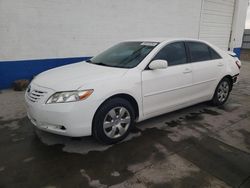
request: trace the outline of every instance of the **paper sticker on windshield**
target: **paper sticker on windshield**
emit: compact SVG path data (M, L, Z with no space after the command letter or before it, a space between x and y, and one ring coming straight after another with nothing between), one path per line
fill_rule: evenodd
M144 42L142 43L141 44L141 45L146 46L155 46L159 43L155 42Z

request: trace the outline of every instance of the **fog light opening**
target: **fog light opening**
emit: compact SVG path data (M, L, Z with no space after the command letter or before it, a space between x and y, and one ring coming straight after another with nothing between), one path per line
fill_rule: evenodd
M61 125L57 125L56 124L55 129L57 129L65 131L67 129L63 126Z
M67 129L63 126L62 125L60 129L62 130L66 130Z

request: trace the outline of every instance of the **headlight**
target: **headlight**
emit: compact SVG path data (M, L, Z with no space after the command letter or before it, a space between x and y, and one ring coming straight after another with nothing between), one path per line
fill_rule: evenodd
M83 100L87 98L92 94L94 90L90 89L92 90L75 91L58 92L53 94L47 101L46 104L59 103L75 102L78 101Z

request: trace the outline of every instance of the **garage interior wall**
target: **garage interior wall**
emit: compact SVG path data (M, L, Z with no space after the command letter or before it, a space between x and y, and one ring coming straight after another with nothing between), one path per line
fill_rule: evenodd
M65 0L55 1L53 0L0 0L0 89L10 87L14 80L23 78L30 79L35 75L47 69L66 64L84 60L94 55L113 44L127 39L153 37L185 37L205 39L226 50L228 49L230 35L234 18L235 4L234 0L177 0L173 1L131 0ZM248 0L238 0L245 3Z

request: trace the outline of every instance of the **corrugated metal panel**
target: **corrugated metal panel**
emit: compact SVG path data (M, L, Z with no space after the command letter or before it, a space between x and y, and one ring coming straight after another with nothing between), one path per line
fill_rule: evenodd
M242 49L250 49L250 43L243 43L242 45Z
M250 49L250 29L245 29L244 32L242 45L242 49Z
M250 42L250 35L248 34L246 35L244 35L243 40L243 42Z
M210 42L226 50L228 49L232 25L233 16L234 12L235 0L204 0L202 8L201 17L200 27L199 38Z
M246 34L250 34L250 29L245 29L244 32L244 36Z

